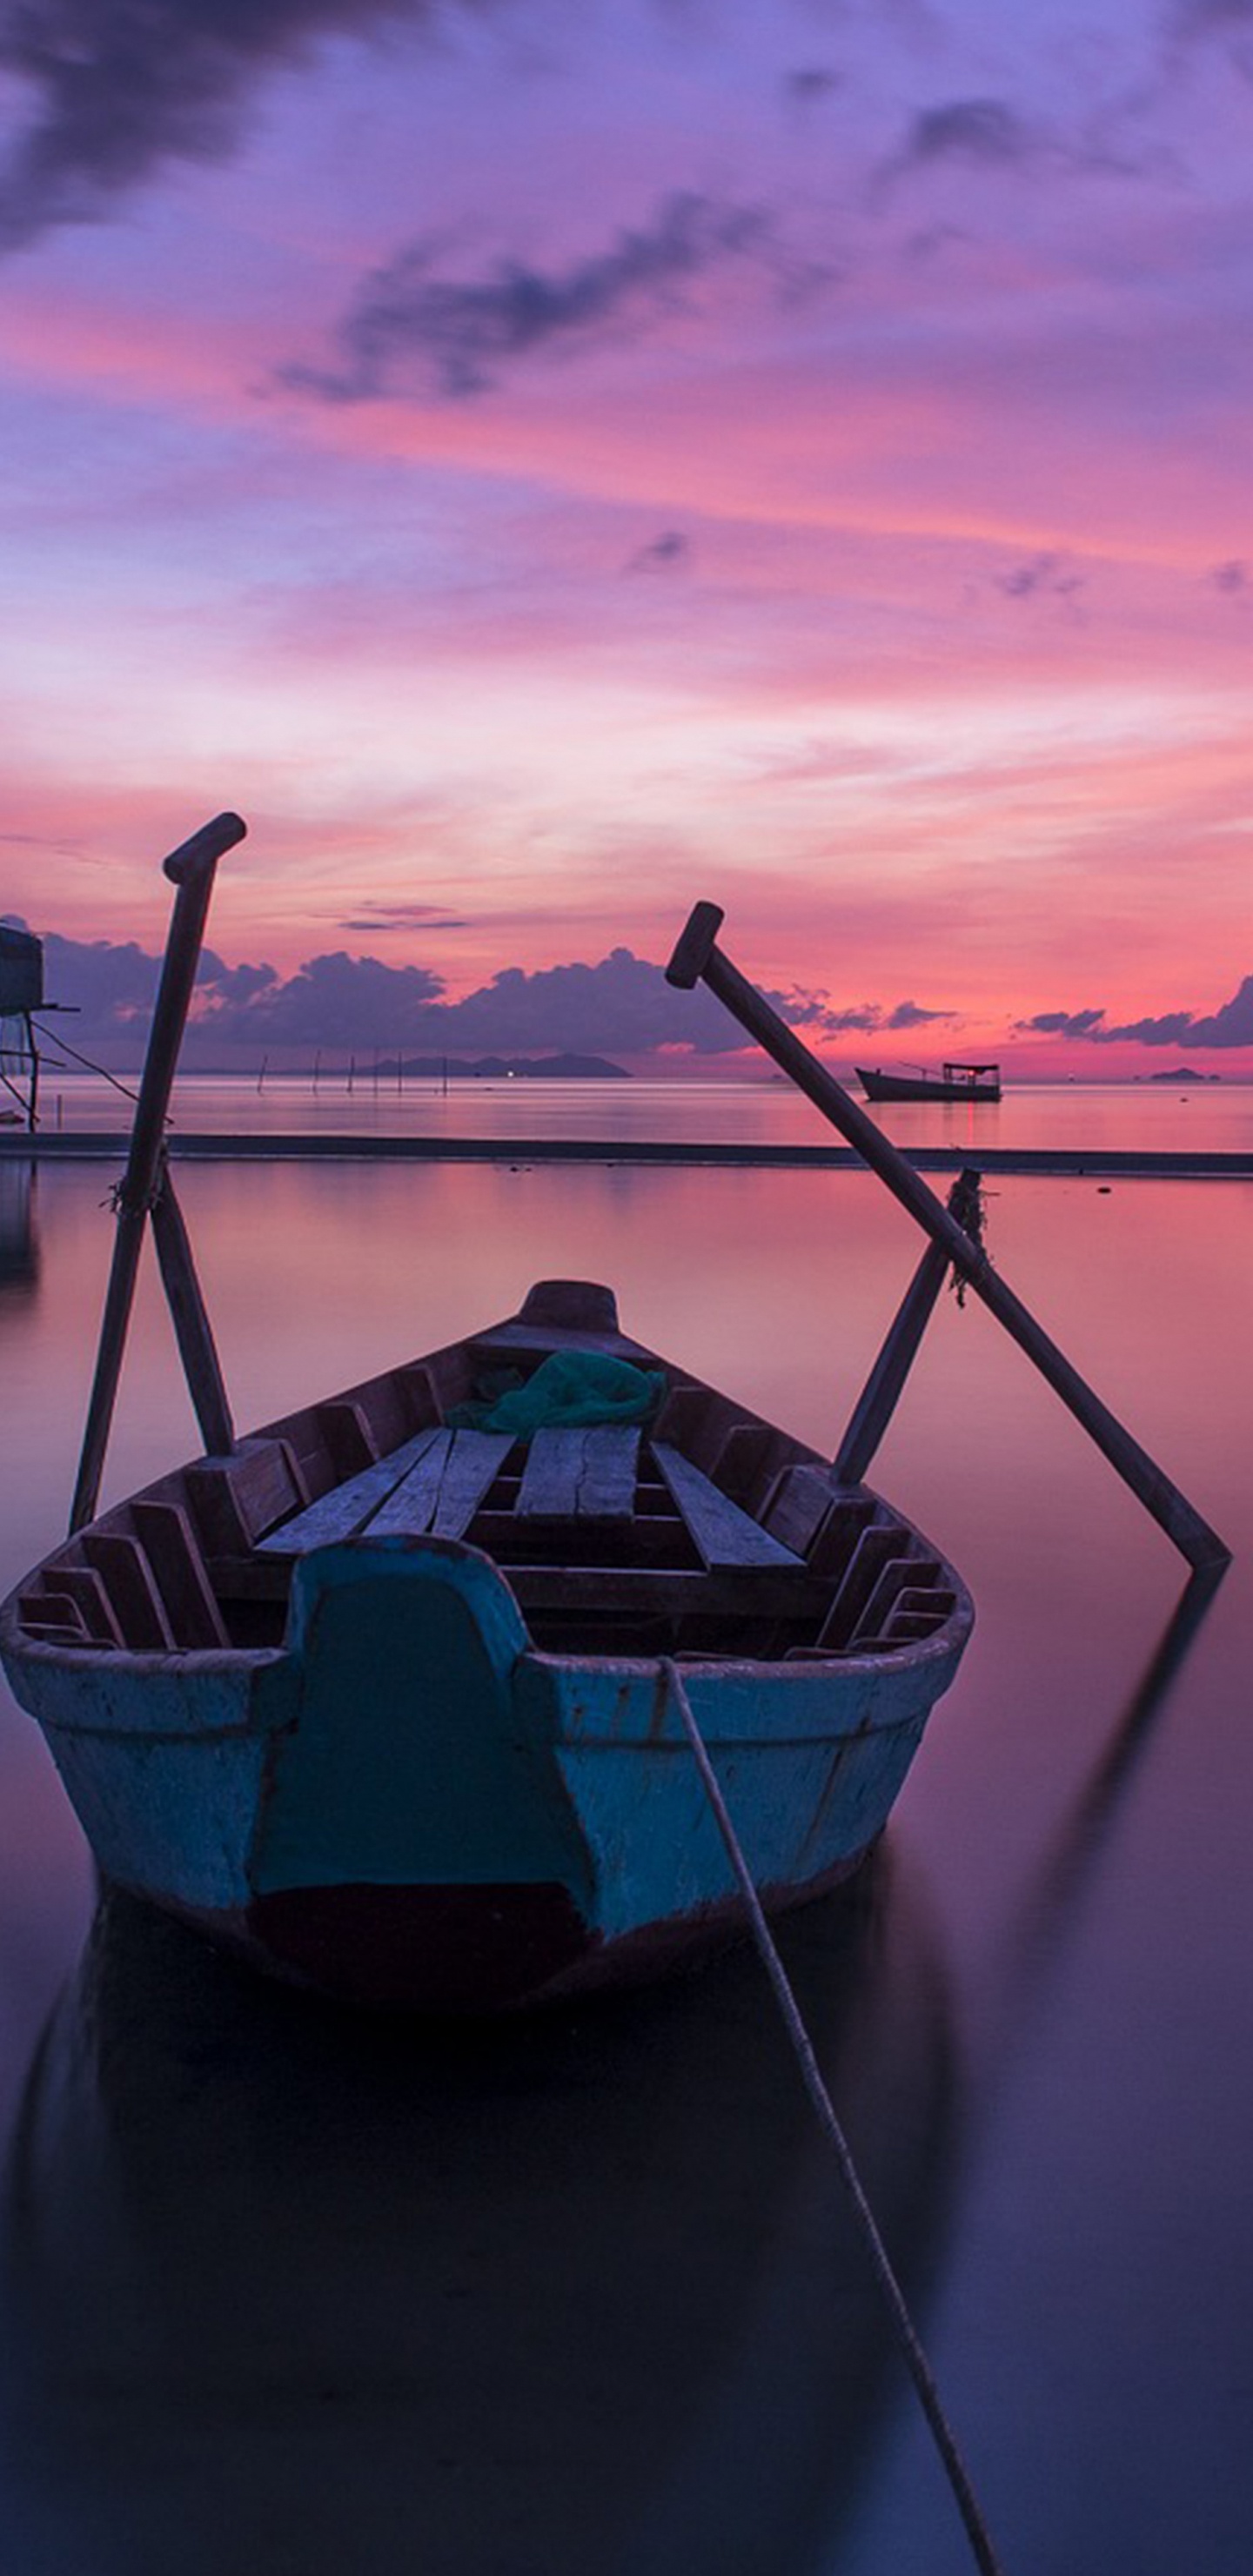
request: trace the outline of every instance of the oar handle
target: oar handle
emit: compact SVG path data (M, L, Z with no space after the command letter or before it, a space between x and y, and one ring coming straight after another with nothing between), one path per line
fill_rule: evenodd
M246 835L246 824L235 813L222 813L173 851L163 862L163 870L177 888L142 1076L125 1175L120 1188L119 1206L146 1211L156 1188L172 1087L196 978L218 858Z
M225 811L214 818L167 855L162 864L164 873L176 884L199 881L207 876L210 881L218 859L230 848L246 837L247 825L236 813Z

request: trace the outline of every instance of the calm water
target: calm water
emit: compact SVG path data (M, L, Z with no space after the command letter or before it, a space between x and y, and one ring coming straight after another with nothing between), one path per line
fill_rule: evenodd
M832 1131L783 1077L734 1082L617 1080L586 1082L514 1079L408 1082L357 1080L268 1075L260 1086L255 1079L185 1076L177 1088L174 1123L190 1132L318 1132L352 1135L560 1137L616 1142L660 1137L720 1143L830 1143ZM1249 1151L1253 1146L1253 1083L1225 1082L1183 1086L1150 1082L1096 1085L1064 1084L1011 1086L999 1104L897 1104L870 1112L899 1143L967 1147ZM43 1098L47 1125L97 1130L124 1127L130 1106L114 1087L98 1079L47 1076Z
M970 2560L908 2389L889 2351L752 1955L660 1992L490 2036L376 2031L263 1988L132 1908L95 1919L89 1865L37 1732L0 1693L0 2565L20 2576L342 2576L758 2576L956 2576ZM1249 1291L1253 1185L1006 1180L988 1203L999 1266L1239 1555L1172 1677L1157 1654L1183 1579L1174 1553L980 1309L945 1298L875 1475L967 1574L979 1611L975 1640L856 1898L795 1919L787 1945L806 2009L1011 2576L1246 2576L1253 2559L1246 2321L1253 2296L1250 1670L1253 1622ZM240 1422L255 1420L511 1310L533 1277L574 1272L615 1282L626 1326L820 1446L833 1446L918 1250L900 1211L855 1174L358 1166L191 1167L179 1178ZM98 1169L0 1169L1 1574L6 1588L64 1527L111 1237ZM124 1492L195 1446L150 1272L111 1451L109 1493ZM1085 1095L1084 1113L1173 1125L1248 1121L1253 1093ZM779 1134L798 1113L767 1085L754 1098ZM1079 1105L1050 1094L1049 1134Z

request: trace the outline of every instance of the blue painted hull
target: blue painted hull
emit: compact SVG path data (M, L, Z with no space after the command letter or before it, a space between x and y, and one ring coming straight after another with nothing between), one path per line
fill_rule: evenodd
M38 1717L102 1871L286 1976L363 2003L431 2011L496 2010L660 1971L724 1938L741 1914L729 1864L658 1661L538 1653L500 1571L480 1552L456 1541L379 1539L327 1548L297 1568L286 1644L278 1650L88 1658L3 1631L4 1656L18 1694ZM881 1832L935 1701L950 1682L969 1630L966 1616L932 1639L893 1651L781 1663L684 1662L685 1685L764 1902L773 1911L822 1892L854 1868Z
M619 1333L613 1292L589 1282L537 1284L516 1317L270 1426L225 1454L176 1472L61 1546L0 1609L0 1651L16 1694L41 1725L102 1873L288 1978L367 2004L442 2012L499 2010L659 1972L726 1938L742 1902L673 1694L677 1666L762 1901L773 1912L821 1893L855 1868L882 1831L934 1705L953 1677L974 1617L965 1587L920 1535L865 1489L840 1487L816 1454ZM566 1380L645 1392L650 1432L530 1440L518 1465L514 1431L454 1430L484 1366L520 1372L582 1352Z

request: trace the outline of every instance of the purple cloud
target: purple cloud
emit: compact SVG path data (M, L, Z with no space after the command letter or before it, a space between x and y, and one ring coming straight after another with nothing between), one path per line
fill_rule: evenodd
M465 398L484 392L507 365L549 346L577 344L610 326L622 329L673 303L682 288L725 261L770 256L769 226L760 209L716 203L695 193L678 193L666 199L649 222L618 232L608 248L548 273L513 256L502 258L480 278L450 279L432 275L433 252L426 242L415 243L369 274L335 334L341 363L326 369L294 364L279 371L282 383L328 401L351 402L382 398L415 374L448 398Z
M947 102L919 113L913 120L896 165L901 169L950 159L985 167L1006 167L1022 163L1036 146L1031 130L1011 107L997 98L978 97Z
M225 158L234 149L252 88L268 71L308 56L322 39L342 35L367 37L390 22L427 23L440 15L435 0L4 0L0 10L0 65L29 111L0 177L0 248L21 246L57 224L97 220L168 160Z
M666 569L685 560L691 554L690 540L679 530L665 530L631 557L626 569L632 572L648 572Z
M931 1009L920 1006L911 1000L905 1000L896 1006L883 1024L890 1030L904 1030L935 1022L953 1019L957 1014L951 1009Z
M1025 1033L1036 1033L1078 1039L1098 1037L1104 1014L1103 1008L1088 1008L1073 1012L1055 1010L1041 1013L1015 1023L1016 1030Z
M1132 1042L1151 1047L1187 1045L1191 1048L1227 1049L1253 1047L1253 975L1244 977L1235 995L1210 1015L1183 1009L1119 1024L1107 1024L1104 1009L1091 1008L1072 1012L1050 1010L1014 1024L1019 1031L1099 1043Z

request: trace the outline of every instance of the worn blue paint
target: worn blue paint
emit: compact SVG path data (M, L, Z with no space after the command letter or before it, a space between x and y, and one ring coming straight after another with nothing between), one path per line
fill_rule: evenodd
M47 1737L63 1780L101 1870L117 1883L194 1908L224 1910L242 1907L249 1897L248 1856L260 1796L267 1748L263 1734L238 1734L160 1739L142 1731L107 1739L56 1728Z
M731 1870L658 1662L649 1659L564 1657L536 1652L508 1586L491 1560L456 1540L359 1538L315 1552L296 1566L286 1646L268 1652L103 1656L28 1639L7 1609L0 1644L17 1695L40 1718L94 1852L109 1876L171 1905L212 1915L237 1914L255 1897L334 1887L554 1886L567 1891L592 1940L609 1944L722 1904L734 1894ZM968 1633L968 1612L931 1639L890 1654L778 1665L685 1664L687 1691L757 1883L777 1896L820 1879L867 1847L884 1825L934 1702L950 1682Z
M257 1892L312 1885L561 1881L586 1901L590 1880L582 1840L554 1756L553 1729L541 1704L524 1707L512 1684L529 1639L513 1596L488 1558L454 1542L383 1538L321 1551L298 1565L294 1581L290 1658L291 1726L271 1739L270 1766L250 1871Z

